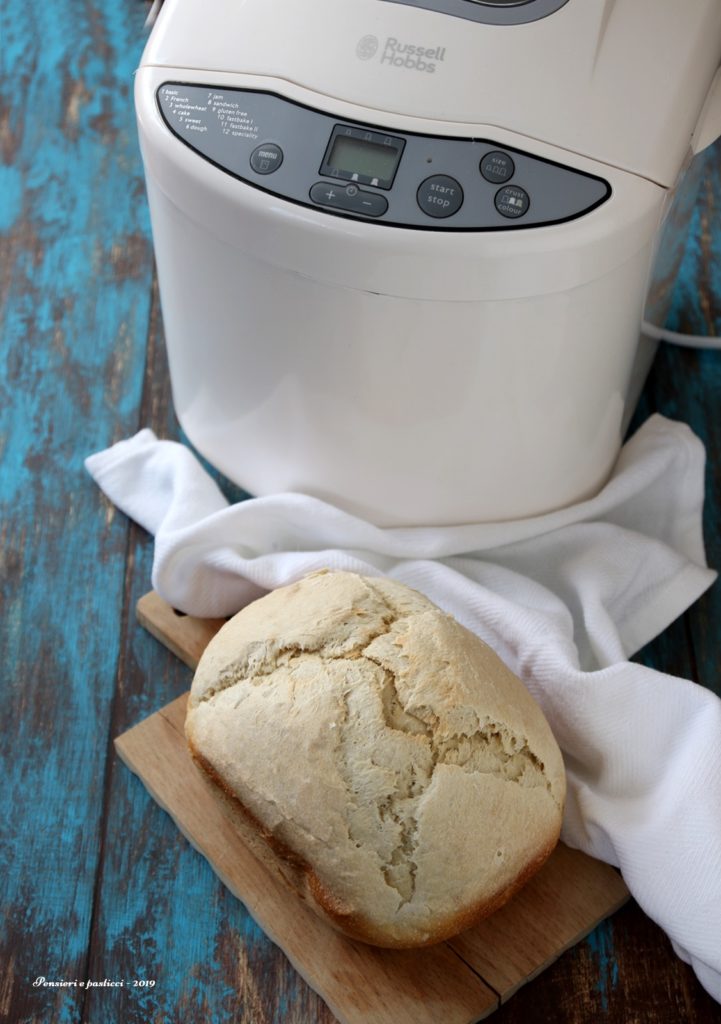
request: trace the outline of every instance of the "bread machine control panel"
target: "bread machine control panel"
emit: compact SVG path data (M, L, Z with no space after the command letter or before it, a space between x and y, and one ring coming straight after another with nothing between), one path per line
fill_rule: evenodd
M390 2L417 7L448 15L482 23L507 25L523 24L542 19L562 8L569 0L387 0Z
M610 197L611 189L606 180L485 139L425 135L342 120L267 92L167 82L158 88L157 101L163 120L176 137L215 166L254 187L290 201L340 216L407 228L464 231L487 231L537 227L566 222L593 210Z

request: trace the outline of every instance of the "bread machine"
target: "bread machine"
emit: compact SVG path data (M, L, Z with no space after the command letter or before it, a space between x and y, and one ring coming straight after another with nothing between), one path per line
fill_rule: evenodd
M175 408L189 439L220 470L256 496L292 490L315 495L381 525L445 524L532 516L585 498L600 488L616 459L633 396L639 329L661 227L692 157L721 132L721 4L714 0L217 0L166 0L142 58L135 90Z

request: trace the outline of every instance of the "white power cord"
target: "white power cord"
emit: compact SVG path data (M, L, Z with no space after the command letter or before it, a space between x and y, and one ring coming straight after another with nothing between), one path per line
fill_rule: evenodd
M147 15L144 26L148 30L152 28L156 20L163 2L163 0L153 0L152 5Z
M649 338L691 348L721 349L721 338L715 336L693 335L676 332L661 328L644 320L642 324L642 333Z

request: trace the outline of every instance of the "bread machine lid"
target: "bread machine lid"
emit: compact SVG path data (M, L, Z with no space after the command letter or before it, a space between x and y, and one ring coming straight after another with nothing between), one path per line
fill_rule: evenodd
M668 187L673 184L684 161L698 116L721 57L721 3L717 0L511 0L317 0L217 0L210 6L202 0L166 0L142 59L141 64L260 75L288 82L313 90L330 113L335 98L373 112L373 121L382 125L384 112L412 119L447 122L450 135L456 122L500 127L631 172Z
M391 2L401 3L479 22L498 25L523 24L545 17L562 7L569 0L387 0Z

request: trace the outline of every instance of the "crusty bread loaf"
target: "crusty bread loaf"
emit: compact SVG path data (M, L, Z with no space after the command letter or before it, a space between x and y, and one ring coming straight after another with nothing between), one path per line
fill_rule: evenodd
M394 581L321 571L250 604L224 626L205 651L193 681L185 730L194 760L224 800L240 832L260 858L335 927L353 937L381 946L410 947L441 941L496 909L540 867L558 841L566 782L561 756L546 720L528 692L489 647L421 595Z

